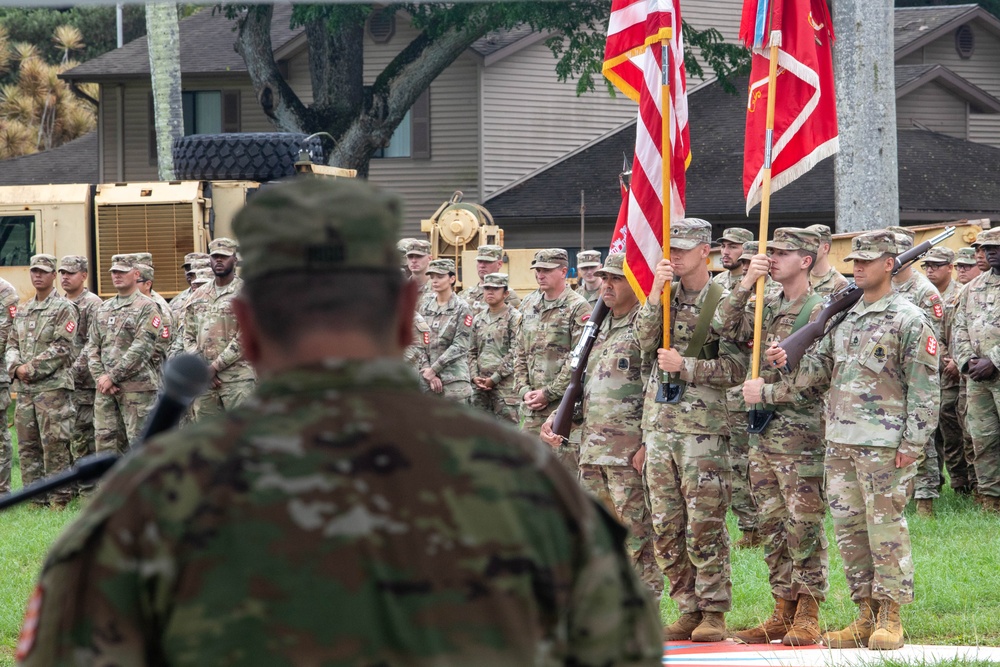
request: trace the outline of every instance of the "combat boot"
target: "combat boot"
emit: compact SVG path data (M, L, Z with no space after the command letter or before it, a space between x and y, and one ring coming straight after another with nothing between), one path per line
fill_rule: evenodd
M871 635L868 641L868 648L874 650L895 650L904 647L904 636L900 616L900 604L890 600L881 600L877 618L876 630Z
M818 603L812 595L800 595L797 600L796 609L792 626L782 639L782 643L787 646L809 646L819 644L822 637L819 627L819 608Z
M761 540L758 532L755 528L750 530L743 531L741 537L733 544L734 548L755 548L761 544Z
M662 636L663 641L679 641L690 640L693 632L702 622L702 612L697 611L689 613L682 613L676 621L663 629Z
M838 649L845 648L862 648L867 646L869 638L875 629L876 615L878 611L878 601L870 598L866 598L859 601L859 617L843 630L824 633L822 637L824 644L830 648Z
M934 518L933 499L917 499L916 502L917 515L926 518Z
M714 612L706 611L702 613L702 621L692 633L690 639L695 642L719 642L724 641L727 637L724 612Z
M792 626L796 611L796 601L786 600L775 596L775 607L771 616L756 627L734 633L734 640L746 644L765 644L781 638L787 633Z

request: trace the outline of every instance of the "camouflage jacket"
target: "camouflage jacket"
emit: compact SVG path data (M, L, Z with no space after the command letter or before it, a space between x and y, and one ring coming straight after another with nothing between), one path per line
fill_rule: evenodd
M429 279L420 288L418 292L417 306L417 310L421 311L424 305L428 300L432 300L436 298Z
M0 278L0 358L5 358L6 346L18 308L19 296L16 288L6 280ZM8 373L0 373L0 388L6 388L10 383L10 377Z
M183 308L187 300L192 295L194 290L190 286L179 293L169 301L169 306L175 313L179 313Z
M687 357L678 378L687 384L680 403L671 405L655 403L662 375L655 363L655 352L662 346L663 316L661 303L653 306L648 300L641 308L634 324L635 335L643 351L651 355L654 365L646 388L642 427L644 431L665 430L688 434L706 434L728 436L730 428L723 389L743 381L746 373L746 355L733 340L719 336L722 322L717 311L713 316L712 323L704 348L709 353L699 359ZM679 283L671 302L671 345L683 355L692 336L711 284L711 280L697 293L686 292Z
M514 376L514 391L521 399L528 391L542 389L547 400L551 403L560 399L568 386L571 375L569 364L572 348L579 339L585 322L591 313L589 305L581 296L567 286L558 298L550 301L539 291L533 292L522 301L521 312L521 327L515 347Z
M194 293L185 307L184 316L184 351L202 356L217 373L218 380L224 383L256 379L256 375L248 361L243 358L238 325L232 310L231 302L239 292L243 283L242 278L236 277L227 285L217 289L215 282L206 283Z
M459 296L465 300L471 311L474 316L489 309L488 304L485 303L484 297L485 291L481 284L467 290L463 290ZM510 289L504 303L516 309L521 305L521 300L515 291Z
M643 354L635 337L633 327L640 308L638 303L630 312L616 319L609 312L598 333L587 364L582 407L583 418L580 464L608 466L628 466L642 442L641 426L643 403L643 389L652 367L650 355Z
M14 390L28 394L57 389L73 389L72 367L76 342L76 331L78 324L77 307L54 290L42 302L33 297L16 309L13 323L8 336L5 358L8 374L12 379L18 366L27 365L27 381L14 380Z
M173 337L176 333L175 313L161 295L152 290L149 297L157 304L162 321L162 325L157 339L155 364L159 369L164 362L170 355Z
M967 364L974 358L989 358L996 367L1000 369L1000 275L991 270L978 276L966 285L955 311L952 351L956 365L964 373L968 372Z
M233 411L155 439L122 461L49 551L32 605L37 623L21 639L22 667L70 664L141 665L391 665L395 667L472 666L661 665L660 623L621 546L626 534L579 486L544 446L490 416L419 393L410 369L399 359L364 362L330 361L266 377L251 398Z
M938 373L939 345L923 313L901 294L891 292L874 303L868 305L862 297L832 333L820 339L803 358L795 372L795 384L800 387L829 387L826 412L826 437L829 442L858 446L895 448L914 459L923 456L924 446L932 436L937 425L940 400L940 387Z
M77 307L79 317L78 321L76 345L74 349L74 361L72 365L72 371L75 389L94 390L96 386L95 378L91 376L89 365L89 353L87 349L90 327L96 320L98 311L103 302L99 296L84 288L80 295L70 301Z
M743 273L735 274L728 270L724 270L717 273L712 276L712 281L722 286L726 292L728 292L735 288L741 281L743 277ZM766 281L770 282L769 276Z
M136 290L127 297L116 296L104 302L98 309L95 320L91 324L88 339L88 351L90 374L96 380L106 373L114 384L127 392L155 391L159 384L159 373L154 364L155 347L162 327L162 318L156 303Z
M840 273L837 269L831 267L829 271L821 276L817 276L811 273L809 277L811 285L814 291L825 296L835 293L848 286L849 282L847 278Z
M430 328L420 313L415 312L412 331L413 341L404 352L404 360L419 374L422 369L430 367L429 347L430 343ZM429 383L420 375L420 386L423 391L429 391Z
M467 304L457 295L453 293L446 305L439 305L435 296L424 301L420 312L430 329L430 340L428 351L431 367L444 385L455 383L465 383L469 385L468 395L471 395L471 379L469 375L468 357L471 340L473 317Z
M944 316L941 327L941 335L942 355L941 368L943 372L945 360L952 359L953 334L955 311L964 286L953 278L941 296L941 300L944 305ZM942 373L941 384L942 389L957 387L961 383L956 379L950 379Z
M601 292L601 287L593 291L589 290L581 278L581 280L576 286L575 290L579 295L585 299L590 306L591 310L595 307Z
M823 457L826 448L822 436L822 406L825 387L797 387L778 370L766 364L765 351L772 343L781 341L790 334L805 303L815 293L808 287L806 293L793 301L786 300L782 291L767 295L764 300L762 327L764 338L761 345L760 376L765 382L762 391L764 402L775 414L764 433L756 437L751 436L751 443L764 453ZM750 298L751 292L738 284L719 309L725 335L739 341L748 340L752 349L755 308ZM810 321L823 309L823 303L816 303L810 314ZM737 386L742 400L742 384ZM746 378L752 378L749 369Z
M904 282L899 284L893 283L893 290L901 294L923 311L937 338L941 338L944 316L944 305L937 290L924 275L914 270L910 278Z
M501 314L495 315L487 309L474 316L469 357L470 373L472 377L488 377L494 381L494 390L508 405L515 405L521 402L514 391L513 366L514 347L522 319L521 312L508 305Z

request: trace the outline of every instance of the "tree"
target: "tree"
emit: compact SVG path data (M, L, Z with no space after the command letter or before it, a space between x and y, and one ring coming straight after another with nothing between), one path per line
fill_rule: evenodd
M555 66L561 81L576 76L578 91L592 90L599 72L609 8L608 3L589 0L565 0L548 2L395 4L376 9L367 5L296 5L292 14L292 27L303 26L307 38L313 104L306 106L284 80L274 59L270 35L274 7L267 5L230 5L224 9L237 23L236 49L243 58L262 110L279 130L297 132L328 132L333 138L328 162L367 174L372 152L387 145L409 108L430 83L478 39L491 32L525 26L554 33L547 43L559 59ZM392 12L400 19L405 14L420 33L366 86L363 79L364 24L373 11ZM744 49L724 43L718 31L710 30L700 32L686 29L685 36L700 47L707 61L725 82L749 65ZM695 75L701 71L692 57L686 62Z
M174 166L172 152L173 141L184 135L183 120L178 13L176 4L161 2L149 2L146 7L147 36L153 98L155 131L159 180L167 181L174 180Z

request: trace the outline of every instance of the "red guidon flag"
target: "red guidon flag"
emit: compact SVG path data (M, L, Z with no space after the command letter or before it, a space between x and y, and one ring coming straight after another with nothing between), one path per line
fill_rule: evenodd
M626 259L625 271L636 294L644 301L652 285L655 266L662 257L663 193L663 160L669 159L671 167L670 200L670 220L675 221L684 218L685 172L691 157L690 150L684 57L679 0L613 0L607 38L603 69L604 75L628 97L639 104L636 141L624 236ZM669 45L668 81L670 85L669 115L670 155L663 157L661 95L661 42L667 40Z
M629 196L628 191L623 180L620 181L621 193L621 203L611 243L609 247L609 254L612 254L625 252L627 235L628 200Z
M739 37L753 52L747 108L744 167L744 192L747 199L747 213L760 202L765 158L765 135L768 89L770 45L779 45L772 157L772 192L779 190L807 172L822 160L836 153L839 149L831 47L834 37L826 0L745 0Z

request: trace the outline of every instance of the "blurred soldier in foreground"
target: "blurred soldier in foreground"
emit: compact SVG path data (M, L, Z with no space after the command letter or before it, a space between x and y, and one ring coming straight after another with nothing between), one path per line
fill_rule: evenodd
M7 421L7 411L11 402L10 387L11 376L5 372L0 372L0 419L4 420L0 426L0 493L10 493L10 481L13 455L10 431ZM16 288L6 280L0 278L0 359L4 358L9 336L18 307L18 294Z
M753 242L754 236L752 232L738 227L733 227L725 230L718 240L720 251L720 261L725 270L715 275L713 281L723 286L726 292L732 290L740 281L744 273L745 266L741 258L745 243Z
M810 273L810 281L815 292L825 296L839 291L849 284L848 280L832 266L829 260L829 255L832 245L832 231L827 225L817 224L806 228L809 231L816 232L820 237L820 244L817 254L817 259Z
M914 572L909 533L904 513L910 484L916 474L917 464L936 426L940 397L938 374L939 344L921 310L892 288L895 256L902 251L900 236L884 229L855 236L847 261L854 261L854 281L865 293L836 328L812 346L795 371L795 387L830 387L827 398L825 470L828 500L851 598L859 607L859 617L845 629L823 634L824 643L832 648L898 649L905 644L899 606L913 602ZM787 360L783 349L771 346L767 352L768 364L781 369Z
M513 390L513 350L521 322L521 313L506 302L509 291L507 274L493 273L485 276L481 284L487 308L476 315L473 322L469 361L470 372L475 386L473 404L513 423L517 423L519 398Z
M399 200L357 180L307 180L275 186L254 197L232 222L244 257L245 287L234 305L247 353L263 380L243 406L155 439L116 468L91 503L55 544L44 566L18 647L22 667L61 665L385 665L416 667L443 665L660 665L662 652L654 613L620 546L624 533L536 441L468 407L419 393L414 375L400 356L409 339L418 286L401 277L393 244L401 221Z
M503 273L503 247L496 245L484 245L477 248L476 266L479 282L476 286L469 289L464 289L460 295L468 304L474 316L488 308L485 298L484 282L486 275ZM515 308L520 305L520 297L512 290L507 290L504 303Z
M593 250L577 252L577 267L579 278L576 290L588 303L592 309L596 304L599 297L603 282L596 272L601 268L601 252Z

